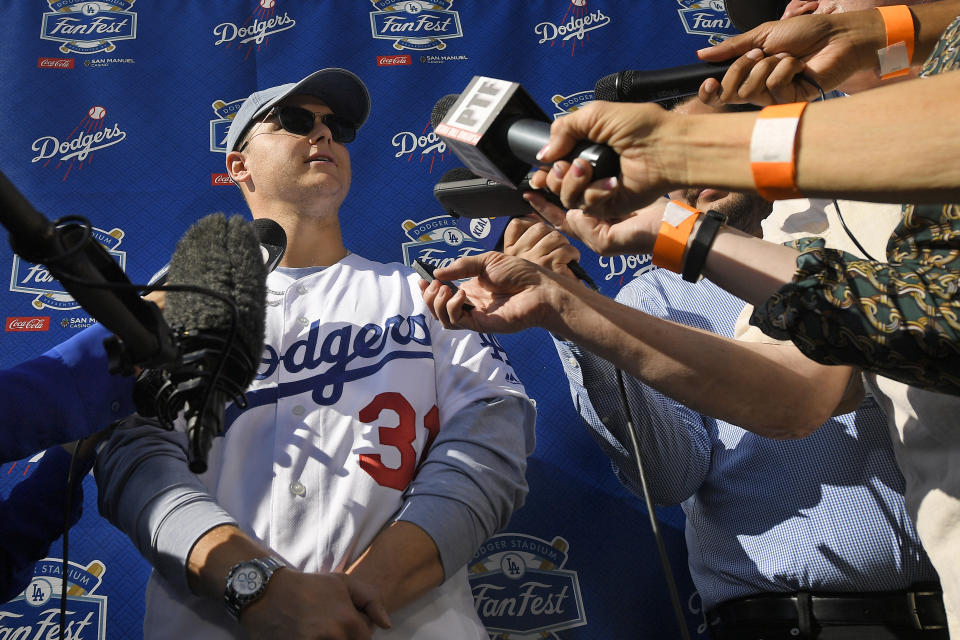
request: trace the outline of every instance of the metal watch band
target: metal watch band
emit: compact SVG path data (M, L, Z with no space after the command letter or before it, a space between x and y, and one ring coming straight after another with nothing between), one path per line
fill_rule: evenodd
M227 610L235 619L239 620L242 610L249 604L257 600L264 592L273 574L277 570L286 566L283 560L270 556L247 560L237 563L230 570L227 575L224 593L224 599ZM263 581L259 589L251 594L238 594L233 585L233 579L238 571L246 565L255 565L263 575Z

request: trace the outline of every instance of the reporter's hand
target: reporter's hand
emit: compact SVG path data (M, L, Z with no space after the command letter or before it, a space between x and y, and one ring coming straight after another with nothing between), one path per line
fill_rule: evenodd
M535 193L529 193L524 196L537 211L562 232L579 239L597 254L605 256L641 253L651 253L659 229L664 207L668 201L661 197L647 207L632 212L620 218L601 219L587 214L578 208L565 211L550 204L545 198Z
M531 177L531 187L548 189L559 195L566 208L579 208L596 217L619 217L651 202L674 186L666 180L671 168L676 176L683 173L674 164L685 161L681 156L666 154L670 149L670 132L663 131L663 126L679 117L652 103L615 103L598 101L552 122L549 145L540 151L539 160L545 164L554 163L550 171L540 170ZM561 160L582 138L607 144L620 156L621 177L592 181L592 166L578 158L571 163Z
M872 10L816 15L799 15L786 19L764 23L746 33L734 36L714 46L697 51L703 61L720 62L739 56L720 82L710 78L702 84L698 96L704 103L715 105L748 101L763 105L779 102L808 101L818 96L819 92L813 85L801 78L801 73L815 82L825 91L831 91L856 72L877 67L876 50L885 46L885 33L879 12Z
M575 279L576 277L567 265L571 262L580 259L580 253L564 235L534 215L512 219L506 228L504 235L504 253L509 256L517 256L554 272L559 275ZM561 210L550 203L546 203L546 206Z
M390 628L390 621L377 593L373 588L351 576L339 573L317 574L305 573L285 566L274 573L262 597L244 609L240 618L241 624L249 638L271 640L276 638L322 640L368 640L372 635L374 624L383 628Z
M447 328L464 328L482 332L511 333L538 326L548 328L562 312L561 303L564 288L561 283L573 284L566 278L562 278L527 260L497 252L489 252L459 259L446 267L438 268L435 273L437 279L428 284L424 282L419 283L424 299L434 316ZM462 284L455 295L438 280L456 280L473 277ZM474 308L468 312L462 307L468 301Z

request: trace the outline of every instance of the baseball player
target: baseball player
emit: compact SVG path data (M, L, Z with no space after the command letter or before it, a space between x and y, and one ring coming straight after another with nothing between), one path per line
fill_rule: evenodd
M443 329L426 308L418 287L419 276L403 265L374 263L344 248L337 213L349 190L351 175L348 145L369 113L368 91L360 79L343 69L322 69L300 81L255 92L241 105L227 136L226 168L239 186L255 218L268 217L283 225L289 240L283 262L269 277L264 355L256 379L247 392L247 408L227 407L224 438L217 438L208 458L209 470L198 479L186 470L185 437L134 417L108 441L97 462L101 511L132 538L156 569L147 586L145 638L232 638L244 631L252 637L368 638L377 623L376 638L484 639L488 637L475 612L464 566L482 542L504 525L526 496L525 459L533 449L535 413L504 353L491 336Z

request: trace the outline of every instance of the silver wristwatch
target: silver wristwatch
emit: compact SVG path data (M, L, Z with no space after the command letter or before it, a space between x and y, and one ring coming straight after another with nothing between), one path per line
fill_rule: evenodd
M264 592L271 577L276 570L286 566L284 562L274 557L264 557L245 561L238 563L231 568L227 576L224 594L224 598L227 609L235 619L239 620L242 610L249 604L257 600Z

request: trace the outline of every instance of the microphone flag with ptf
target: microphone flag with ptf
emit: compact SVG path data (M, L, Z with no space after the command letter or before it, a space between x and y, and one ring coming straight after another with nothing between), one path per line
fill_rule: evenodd
M178 243L169 265L168 285L186 287L190 290L171 290L167 292L164 316L178 338L182 356L180 362L143 377L143 386L138 391L138 411L152 409L162 425L171 429L178 414L183 410L189 444L188 456L191 472L202 473L207 469L206 457L214 437L223 431L224 404L232 400L245 407L244 391L253 380L263 352L266 302L266 269L260 243L252 225L239 215L228 218L218 213L202 218L187 231Z
M443 108L451 97L440 98L430 118L435 131L472 173L516 188L528 173L532 164L539 166L536 154L549 142L550 119L519 84L482 76L475 76L447 110ZM583 141L565 159L583 158L592 165L594 179L620 175L619 156L607 145Z

